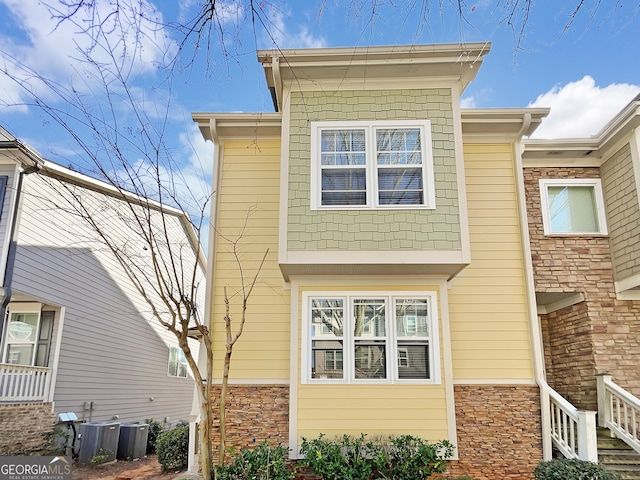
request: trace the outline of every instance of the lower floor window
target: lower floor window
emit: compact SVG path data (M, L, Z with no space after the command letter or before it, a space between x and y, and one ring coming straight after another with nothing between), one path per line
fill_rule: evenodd
M437 341L434 337L437 325L434 320L435 292L417 296L414 291L408 295L355 292L342 294L308 294L305 324L307 334L306 349L307 377L308 381L355 382L428 382L434 380L433 363Z

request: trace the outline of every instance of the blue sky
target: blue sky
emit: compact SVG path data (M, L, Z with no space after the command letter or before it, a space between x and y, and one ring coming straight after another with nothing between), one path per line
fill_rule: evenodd
M640 91L640 31L639 6L634 2L588 1L567 29L571 11L579 0L535 1L517 50L513 30L506 24L506 6L522 3L515 0L464 2L462 22L451 0L432 0L426 21L418 22L420 2L374 1L377 9L372 18L371 1L319 0L255 3L259 21L252 25L247 0L218 0L220 25L225 29L229 57L222 57L217 40L210 44L212 55L207 64L203 55L196 56L194 63L176 74L171 92L157 68L168 52L175 53L180 34L171 28L147 24L139 53L129 60L132 90L151 117L165 114L170 124L168 141L190 188L201 179L209 180L212 147L203 143L189 115L194 111L274 111L262 71L256 59L255 48L295 48L491 41L491 49L476 77L463 94L463 106L477 108L547 106L553 111L539 130L539 137L569 137L593 135ZM82 30L84 10L79 12L75 26L67 21L57 26L42 1L0 0L0 55L4 71L17 78L24 74L23 66L64 86L73 81L92 109L105 105L93 78L78 63L77 45L86 49L89 42ZM70 135L45 116L15 81L0 73L0 124L48 158L62 164L82 165L82 156ZM122 4L143 5L146 18L157 18L165 24L195 15L197 0L120 0ZM65 105L37 81L33 87L47 104L65 111ZM117 49L127 47L132 37L112 34ZM521 9L515 12L516 33L522 19ZM109 0L97 2L108 9ZM194 58L188 48L185 59ZM404 3L419 5L410 10Z

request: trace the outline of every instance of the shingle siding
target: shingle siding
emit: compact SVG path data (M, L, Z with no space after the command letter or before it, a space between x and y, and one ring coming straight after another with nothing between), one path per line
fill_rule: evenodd
M638 194L634 176L629 173L633 171L631 152L628 143L601 166L601 172L607 212L610 238L612 260L616 281L640 274L640 258L637 254L637 240L640 236L640 210L638 200Z
M424 89L420 90L388 90L291 93L291 119L289 144L288 229L288 250L293 251L318 250L400 250L404 249L427 250L459 250L461 246L460 223L456 172L452 101L450 89ZM310 209L310 147L311 121L395 120L427 119L431 122L436 198L436 208L432 210L352 210L314 211Z

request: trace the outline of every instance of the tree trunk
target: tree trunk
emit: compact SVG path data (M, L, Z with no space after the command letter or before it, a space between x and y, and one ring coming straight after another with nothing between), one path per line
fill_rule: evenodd
M200 460L203 479L208 480L213 480L214 476L213 471L212 444L211 434L212 414L211 396L208 384L206 385L206 398L200 403L200 423L199 434L200 456Z
M218 457L218 465L223 467L225 458L226 446L226 405L228 389L228 384L232 346L227 345L227 348L224 360L223 372L220 395L219 414L219 427L220 439Z

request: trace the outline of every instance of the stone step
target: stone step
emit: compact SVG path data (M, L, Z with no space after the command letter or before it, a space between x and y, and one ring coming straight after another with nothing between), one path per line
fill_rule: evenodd
M623 480L640 480L640 455L620 439L611 436L609 429L598 428L597 434L599 463L607 469L620 474Z
M632 465L640 467L640 456L634 451L610 450L598 450L599 463L605 464Z

